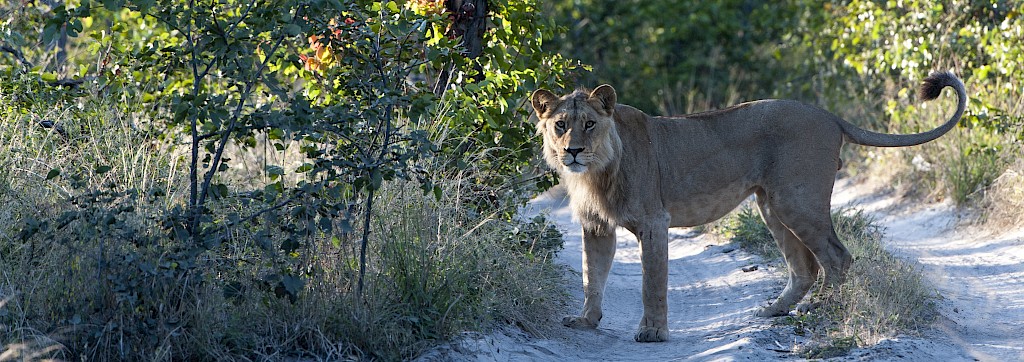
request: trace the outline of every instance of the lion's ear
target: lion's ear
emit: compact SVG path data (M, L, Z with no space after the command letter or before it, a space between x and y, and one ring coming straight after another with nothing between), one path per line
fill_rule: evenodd
M542 89L537 89L532 95L531 99L533 108L536 114L540 115L545 113L552 109L559 98L549 91Z
M617 99L616 92L612 86L605 84L593 90L590 95L588 101L593 105L595 109L602 110L607 115L611 115L615 107Z

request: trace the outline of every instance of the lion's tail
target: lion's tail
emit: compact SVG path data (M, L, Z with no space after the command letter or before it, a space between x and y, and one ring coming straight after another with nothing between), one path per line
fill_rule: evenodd
M958 97L958 102L955 114L940 126L932 130L920 133L899 135L879 133L865 130L845 121L840 120L840 125L844 131L846 140L856 144L881 147L900 147L917 145L931 141L945 134L957 124L965 110L967 99L965 86L952 72L934 72L924 80L919 90L920 96L926 100L933 100L941 94L942 89L948 86L954 88Z

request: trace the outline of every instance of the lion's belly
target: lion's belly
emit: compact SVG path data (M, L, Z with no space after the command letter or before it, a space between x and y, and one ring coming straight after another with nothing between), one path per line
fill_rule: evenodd
M671 216L670 227L690 227L705 224L717 220L731 211L754 192L754 187L746 185L729 185L729 186L710 192L690 195L665 202L666 207Z

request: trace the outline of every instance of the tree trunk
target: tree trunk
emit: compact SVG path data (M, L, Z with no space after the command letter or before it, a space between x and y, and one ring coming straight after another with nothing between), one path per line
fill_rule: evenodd
M484 45L484 36L487 26L488 5L487 0L446 0L446 9L451 23L446 32L447 37L461 37L462 54L466 57L472 59L479 57L482 53ZM441 70L434 88L434 94L440 96L447 87L454 67L449 66ZM482 81L482 72L478 72L473 81Z

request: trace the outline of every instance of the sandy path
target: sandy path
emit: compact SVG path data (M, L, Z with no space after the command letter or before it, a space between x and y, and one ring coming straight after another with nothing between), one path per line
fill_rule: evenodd
M958 351L965 360L996 361L1024 361L1024 230L1008 230L998 233L977 230L973 227L957 226L956 212L950 203L928 205L915 208L898 204L894 197L873 195L863 187L855 187L840 181L832 203L838 206L853 206L869 212L886 228L885 246L894 254L916 261L921 267L926 279L935 287L943 298L937 305L942 316L933 330L926 333L927 337Z
M642 345L631 340L641 313L639 247L633 235L620 228L616 256L606 290L604 318L596 331L556 327L544 338L532 338L514 330L486 335L468 335L458 342L426 354L422 360L535 361L653 361L675 360L728 361L800 360L791 352L805 342L791 327L753 316L754 309L767 303L781 291L786 278L774 264L734 248L722 240L681 229L670 229L669 296L669 342ZM915 209L898 209L894 198L875 195L841 181L837 186L834 206L855 206L877 216L886 230L886 245L896 254L919 262L926 276L945 298L939 302L940 321L922 336L893 338L866 349L858 349L838 360L981 361L1024 361L1024 242L1021 233L1000 237L982 236L954 230L954 210L947 204ZM582 303L581 266L581 234L579 225L572 220L564 197L547 195L532 201L526 213L548 212L565 236L565 248L559 255L559 261L574 270L569 310L576 313ZM757 271L743 272L742 268L757 265Z

